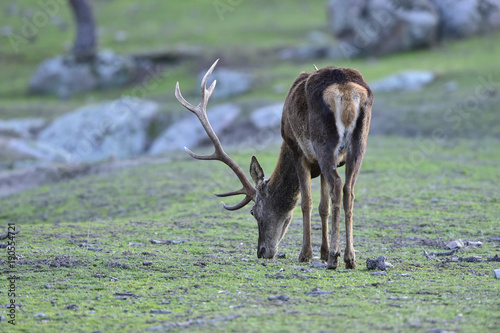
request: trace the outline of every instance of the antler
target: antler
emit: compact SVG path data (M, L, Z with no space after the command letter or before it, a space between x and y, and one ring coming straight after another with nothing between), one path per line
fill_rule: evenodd
M242 201L236 205L232 206L228 206L223 203L224 208L228 210L236 210L242 208L254 199L256 192L255 188L235 161L228 156L224 151L219 139L215 133L208 119L206 111L207 104L209 99L212 94L216 84L215 80L207 90L206 85L209 78L219 60L218 58L206 73L201 84L201 102L196 106L194 106L185 100L180 91L179 82L176 85L175 96L182 105L196 115L213 144L215 149L214 153L210 155L199 155L194 153L185 146L185 149L189 155L196 159L203 160L218 160L224 163L230 167L239 179L243 187L239 190L219 194L213 193L219 197L224 197L243 194L246 195Z

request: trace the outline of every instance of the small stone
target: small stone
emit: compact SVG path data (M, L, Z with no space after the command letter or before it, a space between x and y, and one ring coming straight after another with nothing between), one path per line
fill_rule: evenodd
M388 262L385 261L386 257L382 255L376 259L372 259L368 258L366 261L366 265L368 270L372 270L377 269L384 271L388 268L392 268L394 266Z
M168 314L172 313L172 311L166 310L157 310L151 309L150 312L152 314Z
M52 285L51 284L47 284L43 287L46 289L52 289Z
M287 301L289 300L289 297L285 295L280 295L278 296L269 296L268 299L270 301L274 300Z
M452 241L446 244L446 246L450 249L458 249L464 247L464 244L462 240L461 239L457 239L459 240Z
M330 294L335 292L333 291L326 291L322 290L318 287L314 287L310 292L306 292L306 295L315 295Z
M313 261L311 265L314 268L326 268L327 265L324 263L316 261Z
M493 270L493 277L497 279L500 279L500 269L497 269Z
M286 259L286 254L278 254L277 257L281 259Z
M143 265L146 266L150 266L154 263L151 261L143 261Z
M42 318L46 317L46 314L42 313L38 313L40 314L36 314L35 313L34 318Z
M268 274L266 274L266 277L271 277L279 279L285 279L284 275L280 273L278 273L274 275Z
M384 271L375 271L377 272L372 272L371 275L374 276L381 276L386 275L386 272Z
M64 308L67 310L78 310L79 308L79 306L74 304L69 304Z

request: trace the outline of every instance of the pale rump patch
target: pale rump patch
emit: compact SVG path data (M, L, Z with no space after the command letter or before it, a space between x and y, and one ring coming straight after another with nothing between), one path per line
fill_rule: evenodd
M335 113L338 128L340 119L344 128L348 128L354 122L357 117L360 101L365 99L367 96L367 92L365 88L353 82L349 82L346 84L334 84L326 88L323 94L323 98L329 107L331 111Z

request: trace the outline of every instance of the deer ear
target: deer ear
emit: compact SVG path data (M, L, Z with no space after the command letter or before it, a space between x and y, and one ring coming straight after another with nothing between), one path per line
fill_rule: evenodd
M252 158L250 168L250 174L257 188L261 187L264 182L264 172L256 157L252 155Z

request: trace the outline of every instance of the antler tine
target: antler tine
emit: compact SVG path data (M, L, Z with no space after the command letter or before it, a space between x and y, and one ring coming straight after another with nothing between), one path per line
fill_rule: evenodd
M226 197L230 196L243 194L247 194L245 188L241 188L240 190L233 191L219 194L215 193L212 193L218 197Z
M224 202L222 203L224 208L227 210L231 210L231 211L240 209L241 208L247 205L252 199L250 196L246 196L241 202L236 205L232 206L227 206Z
M313 67L316 69L314 70L318 70L317 66L314 64L313 63Z
M219 60L218 58L212 65L209 69L204 76L202 80L201 87L202 102L199 104L201 104L206 107L207 104L209 99L213 92L216 84L216 80L211 84L208 90L206 89L206 85L210 76L215 68Z
M194 106L185 100L180 91L179 84L177 81L175 95L181 104L196 115L214 146L215 152L210 155L199 155L192 152L192 151L185 147L186 152L195 159L204 160L218 160L224 163L230 167L239 179L243 187L242 189L235 191L225 193L217 196L230 196L243 194L247 196L238 204L234 206L228 206L223 203L224 208L231 210L235 210L241 208L250 202L254 197L256 192L255 188L246 176L243 171L231 157L225 153L219 139L213 129L208 119L206 108L209 100L216 86L216 81L214 81L207 90L206 85L208 80L219 60L218 58L212 65L203 77L201 85L201 102L196 106Z

